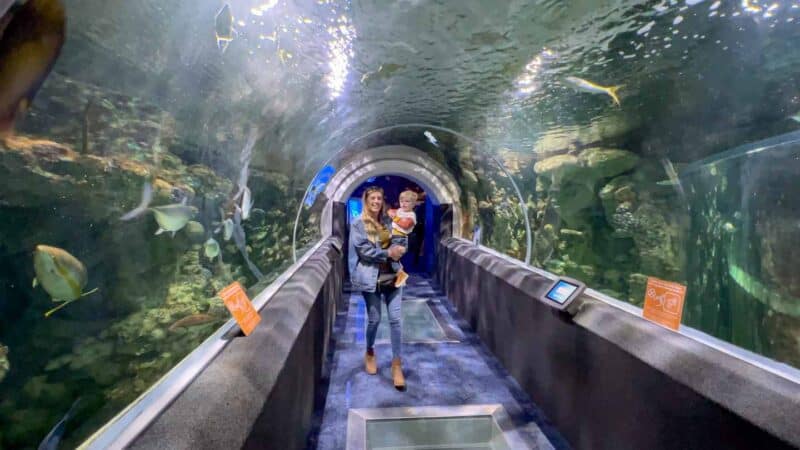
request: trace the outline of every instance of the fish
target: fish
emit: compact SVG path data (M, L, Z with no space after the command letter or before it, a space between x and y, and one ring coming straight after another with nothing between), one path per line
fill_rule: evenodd
M403 64L390 63L379 65L377 70L364 73L359 81L363 84L371 80L378 80L391 78L395 73L407 67Z
M17 2L11 6L0 19L0 97L0 137L10 138L13 133L15 121L24 114L32 102L36 94L51 71L61 52L66 33L66 15L64 6L60 0L29 0L25 2Z
M187 328L191 327L206 324L218 320L218 319L208 314L202 313L194 314L182 318L178 320L174 323L167 329L170 331L175 331L180 328Z
M252 199L252 195L250 189L245 186L243 191L241 203L242 215L242 220L246 220L249 219L252 208L254 203Z
M241 210L237 205L233 221L233 237L235 245L239 250L249 269L259 281L263 279L264 275L252 261L251 261L247 252L246 241L246 235L241 223Z
M62 418L51 430L45 437L38 446L38 450L58 450L60 442L65 433L67 423L73 415L77 406L82 398L80 397L74 401L72 405Z
M800 123L800 112L796 113L788 118L796 122Z
M125 221L130 220L139 216L146 212L152 200L153 194L152 184L148 181L144 181L142 192L142 197L140 203L137 207L120 217L120 220Z
M621 104L617 94L618 90L622 88L622 85L605 87L581 78L570 76L565 80L579 90L591 93L603 93L609 95L617 106L621 106Z
M235 31L233 26L234 20L231 10L230 5L225 3L217 13L215 17L215 34L218 48L223 54L232 40L234 39Z
M0 381L1 383L10 369L10 365L7 357L8 355L8 347L0 344Z
M158 235L164 232L171 232L173 238L176 232L181 230L198 212L196 207L180 203L182 204L173 204L149 208L148 209L153 212L155 219L159 226L154 235Z
M204 252L205 256L209 259L213 259L220 254L220 246L218 242L213 238L209 238L204 245Z
M670 160L666 158L662 158L661 163L668 177L669 185L674 186L680 195L681 197L685 198L685 192L682 185L674 166ZM668 185L662 181L656 184L663 185Z
M53 313L70 303L98 291L97 287L87 293L83 291L88 281L88 273L83 263L64 249L45 245L36 245L33 258L34 268L36 276L33 281L33 288L40 284L43 289L49 294L54 302L61 302L61 305L46 312L44 317L48 317Z
M437 140L431 132L426 130L423 134L427 138L430 143L437 147L439 146Z
M234 223L232 219L228 218L223 222L223 237L225 241L229 241L231 238L233 234L234 227Z

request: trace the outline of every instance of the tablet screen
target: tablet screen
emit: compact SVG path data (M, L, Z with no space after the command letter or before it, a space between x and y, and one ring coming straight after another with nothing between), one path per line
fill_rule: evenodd
M546 295L547 298L560 304L563 304L578 288L578 286L571 284L562 280L557 283L551 289Z

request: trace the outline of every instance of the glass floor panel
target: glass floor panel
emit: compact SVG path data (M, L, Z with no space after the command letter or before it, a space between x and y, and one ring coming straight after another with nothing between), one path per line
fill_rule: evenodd
M403 341L407 343L444 342L450 341L442 326L425 299L405 299L402 305L403 321L402 325L403 331ZM376 339L378 343L386 343L390 342L388 315L386 304L382 302L381 322L378 328L377 338Z
M500 405L461 405L463 406L365 409L350 410L348 421L348 450L445 450L464 450L468 449L505 450L530 448L516 435L505 411Z

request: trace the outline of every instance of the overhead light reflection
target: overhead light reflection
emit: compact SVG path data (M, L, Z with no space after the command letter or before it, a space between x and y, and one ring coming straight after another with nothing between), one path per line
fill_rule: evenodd
M538 77L543 66L548 61L556 57L555 52L546 48L542 52L530 61L526 66L522 74L516 79L514 83L518 93L525 95L529 95L539 88L541 83L539 82Z
M353 56L352 43L356 36L356 30L346 15L341 15L337 20L338 26L328 26L327 31L331 37L328 43L329 57L329 72L326 77L326 82L330 90L331 100L339 97L343 92L348 73L350 58Z

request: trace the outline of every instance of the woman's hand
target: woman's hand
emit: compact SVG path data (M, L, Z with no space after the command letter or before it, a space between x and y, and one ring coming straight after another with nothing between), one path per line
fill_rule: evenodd
M388 257L396 261L400 259L406 251L406 248L402 246L396 245L392 245L388 250Z

